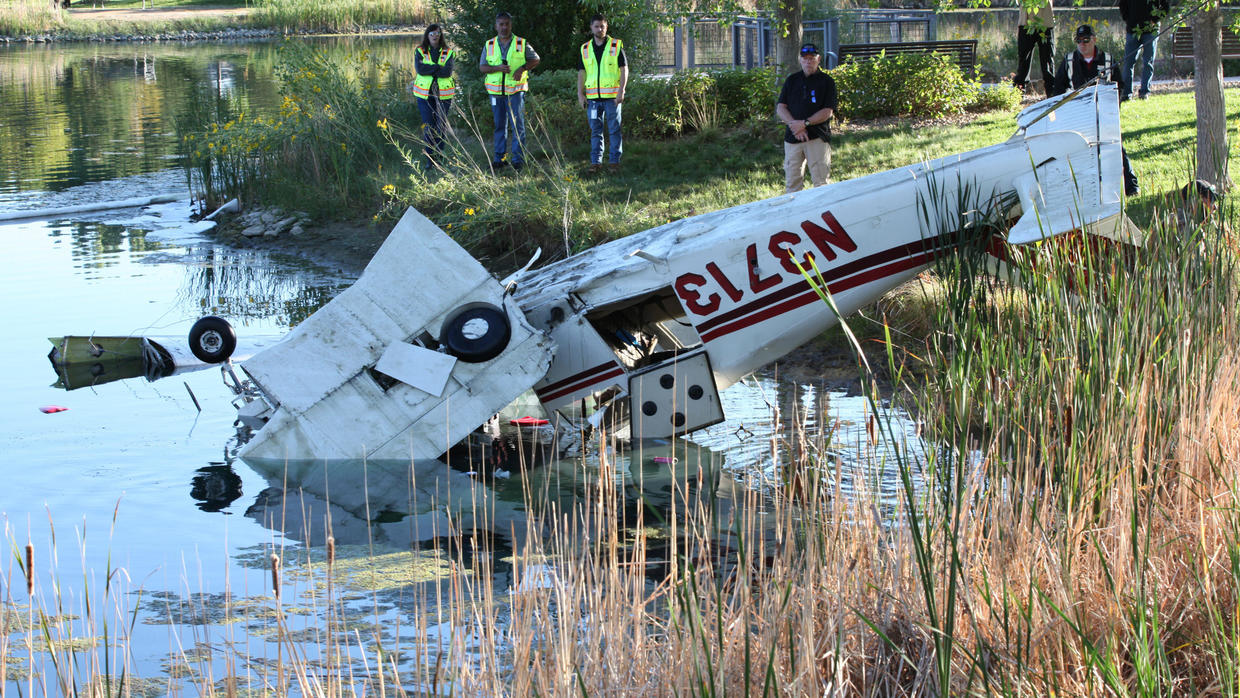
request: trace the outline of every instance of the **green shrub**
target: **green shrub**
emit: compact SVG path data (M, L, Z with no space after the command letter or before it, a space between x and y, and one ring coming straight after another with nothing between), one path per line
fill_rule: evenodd
M750 70L738 69L724 70L713 73L715 84L714 89L719 101L721 121L725 124L739 125L755 119L768 121L772 120L779 87L782 83L774 66Z
M861 61L850 60L832 71L839 93L841 115L850 118L874 118L886 116L937 117L961 113L973 103L980 88L980 82L965 77L959 67L947 56L940 54L904 54L888 55L884 52L874 59Z
M715 73L695 70L687 70L676 73L671 79L671 89L679 97L685 130L701 131L719 126L719 97L715 88Z
M1022 94L1012 83L1006 81L984 86L977 90L973 101L968 107L969 111L977 112L994 111L1009 111L1014 110L1020 106Z

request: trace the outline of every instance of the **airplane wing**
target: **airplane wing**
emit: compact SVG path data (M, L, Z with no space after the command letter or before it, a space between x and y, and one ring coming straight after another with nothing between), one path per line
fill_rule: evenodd
M552 358L552 340L529 325L523 313L482 265L424 216L411 208L401 219L357 282L294 329L284 341L242 363L266 406L242 412L254 422L264 422L238 454L247 460L436 458L543 377Z

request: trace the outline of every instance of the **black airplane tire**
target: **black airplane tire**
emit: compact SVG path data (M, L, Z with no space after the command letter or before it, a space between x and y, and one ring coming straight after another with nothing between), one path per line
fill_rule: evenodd
M511 328L506 313L501 309L491 305L481 305L465 309L454 316L445 324L441 342L447 349L448 353L467 363L481 363L491 360L503 352L511 338Z
M221 363L227 360L235 350L237 341L235 331L227 321L217 316L207 316L198 320L192 327L189 334L189 342L190 348L195 357L207 363Z

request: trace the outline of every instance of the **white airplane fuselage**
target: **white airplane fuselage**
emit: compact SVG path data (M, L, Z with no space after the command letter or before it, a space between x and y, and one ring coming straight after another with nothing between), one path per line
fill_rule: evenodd
M977 210L992 210L1015 223L1007 242L1021 243L1122 221L1118 100L1113 86L1103 86L1029 108L1020 117L1021 130L1006 142L966 153L688 218L611 242L524 274L501 286L429 220L410 210L356 284L293 331L289 339L241 364L250 378L250 402L242 408L256 433L240 454L247 459L434 458L531 386L549 414L591 397L611 406L626 400L635 437L663 437L687 432L723 420L718 391L792 351L839 321L801 271L815 266L842 315L869 304L930 265L935 255L955 243L957 231Z

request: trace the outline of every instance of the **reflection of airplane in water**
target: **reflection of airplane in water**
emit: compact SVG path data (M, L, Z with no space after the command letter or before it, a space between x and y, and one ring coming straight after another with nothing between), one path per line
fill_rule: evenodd
M723 455L689 443L676 441L674 463L670 446L614 453L608 469L568 459L529 469L509 479L481 479L433 460L410 463L345 461L258 463L252 467L269 482L244 513L270 529L312 547L323 547L329 534L338 546L376 546L386 550L455 549L457 545L484 545L498 559L524 549L526 532L536 536L555 515L586 511L588 501L598 501L600 476L611 478L622 507L622 528L664 529L687 512L712 512L716 530L724 537L733 527L742 506L763 501L762 496L734 480L723 467ZM647 546L675 544L664 536L651 535ZM575 520L588 528L589 516L576 516ZM651 560L666 557L652 550Z

